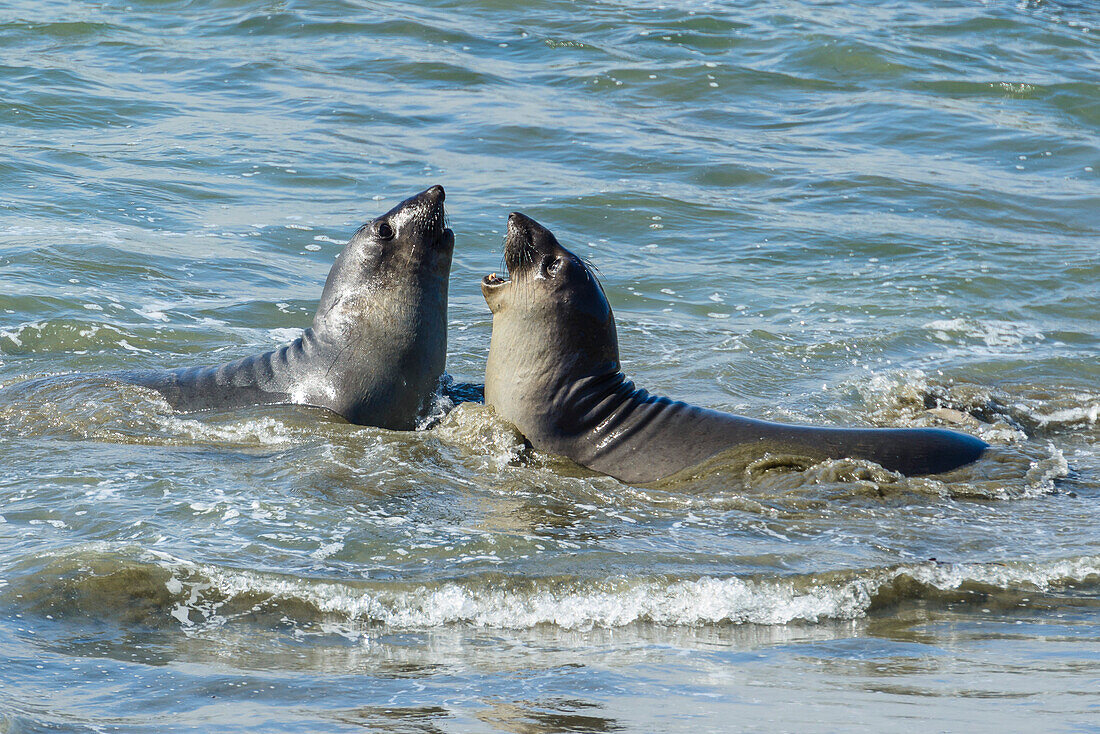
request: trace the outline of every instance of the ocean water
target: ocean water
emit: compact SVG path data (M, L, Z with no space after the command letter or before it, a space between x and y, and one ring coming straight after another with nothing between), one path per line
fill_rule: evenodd
M0 732L449 732L1100 731L1100 7L1091 2L566 2L299 0L9 0L0 14ZM633 488L532 450L485 406L440 400L434 418L412 434L352 426L319 409L267 408L203 415L174 414L156 395L89 376L105 370L217 363L272 348L307 327L333 256L358 225L432 184L444 184L457 246L451 284L448 373L455 382L481 382L492 324L477 282L499 266L506 213L524 211L597 266L617 316L625 371L650 391L750 416L827 425L948 425L991 442L990 458L948 476L908 480L855 460L794 467L765 458L743 471L715 464L660 487Z

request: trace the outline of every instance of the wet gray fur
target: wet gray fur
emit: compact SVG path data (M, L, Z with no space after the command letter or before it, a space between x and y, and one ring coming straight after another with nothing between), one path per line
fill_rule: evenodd
M600 284L587 265L557 242L552 233L520 213L510 215L505 243L505 258L511 280L486 276L481 287L494 319L485 383L485 400L504 418L513 423L535 448L564 456L584 466L633 484L649 484L700 464L717 455L730 452L758 458L768 452L820 460L850 457L869 460L909 476L946 472L978 459L987 447L983 441L959 432L929 428L839 428L781 424L715 411L653 395L636 387L621 371L613 313Z
M428 407L445 367L448 281L454 242L453 233L444 226L444 188L435 186L403 202L360 228L342 250L329 274L311 327L293 342L275 350L217 366L112 373L111 377L159 390L174 408L186 411L220 410L265 404L300 404L328 408L353 423L405 430L412 429Z

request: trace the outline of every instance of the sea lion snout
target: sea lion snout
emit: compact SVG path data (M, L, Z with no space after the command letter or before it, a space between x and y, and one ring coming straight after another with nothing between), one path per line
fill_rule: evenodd
M504 261L510 276L522 275L542 257L553 255L560 255L566 252L551 232L534 220L519 212L512 212L508 219L507 230L504 240Z
M530 225L535 223L530 218L519 212L510 212L507 222L508 234L511 235L522 236L527 235Z
M399 206L399 210L410 212L409 220L415 233L426 239L436 242L440 241L449 232L445 225L445 212L444 208L445 194L444 188L437 184L408 199Z
M557 241L551 232L534 220L520 212L511 212L508 217L506 238L520 243L537 246L541 244L548 245L557 245Z
M517 251L531 246L532 240L531 224L535 222L519 212L511 212L508 218L504 245L506 258L510 249Z

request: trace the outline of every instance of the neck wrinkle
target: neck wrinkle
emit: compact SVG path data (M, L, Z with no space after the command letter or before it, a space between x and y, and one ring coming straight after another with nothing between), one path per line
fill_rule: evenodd
M626 379L617 360L606 364L589 375L566 381L555 392L555 411L557 415L557 428L563 436L568 436L575 443L583 444L595 434L602 434L610 423L616 423L616 416L620 413L624 403L630 401L636 392L633 383Z
M639 449L644 450L647 442L658 437L667 444L688 440L689 429L699 421L700 416L709 412L684 403L649 394L646 390L638 388L620 372L579 381L574 386L570 400L574 401L575 430L567 455L578 463L615 476L616 457L629 456Z
M305 329L300 337L291 346L291 357L297 360L301 360L303 365L309 364L323 354L329 349L332 343L323 333L312 326Z

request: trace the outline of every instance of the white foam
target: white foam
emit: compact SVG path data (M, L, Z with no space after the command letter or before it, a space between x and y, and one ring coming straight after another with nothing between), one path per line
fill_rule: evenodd
M527 449L524 439L515 427L498 417L492 407L481 404L463 403L453 409L433 429L437 435L445 440L459 444L474 455L487 459L489 467L498 471L518 461Z
M15 331L0 329L0 338L5 338L11 341L17 347L22 346L22 341L20 337L23 327L18 327Z
M203 592L212 587L225 597L260 594L306 601L323 613L334 613L359 623L380 623L397 628L426 628L462 624L488 628L523 629L548 624L567 629L613 628L641 622L680 626L720 623L779 624L853 619L865 616L877 594L903 575L940 591L955 590L968 583L981 583L1003 588L1034 588L1041 591L1060 581L1079 581L1100 575L1100 555L1035 564L1020 563L908 564L886 569L779 578L707 577L675 580L610 577L599 579L517 579L510 581L476 582L362 587L347 583L306 581L302 579L174 562L173 576L185 569L181 583L191 590L184 609L196 611L212 625L225 621L216 619L218 605L204 601Z
M316 560L323 560L339 552L344 549L344 543L340 541L336 541L328 544L324 544L310 553L310 556Z
M1016 322L992 320L986 321L957 318L946 320L938 320L925 324L924 328L934 330L934 336L941 341L955 343L961 340L977 340L992 348L1002 348L1022 345L1026 341L1042 341L1046 336L1040 331Z
M1050 410L1046 412L1022 406L1020 409L1042 427L1054 426L1095 425L1100 421L1100 398L1094 395L1080 394L1074 394L1072 398L1085 404L1082 405Z
M135 313L151 321L164 322L168 322L169 318L163 309L167 308L171 304L160 302L153 302L131 310Z
M416 431L425 430L440 422L455 406L454 402L445 392L446 387L453 383L453 379L445 373L440 377L435 391L429 399L429 404L416 423Z
M160 419L165 428L194 440L215 441L269 445L284 445L292 443L296 440L294 433L282 422L270 417L266 417L229 424L214 425L197 420L168 415Z
M1069 466L1062 451L1052 443L1047 443L1050 454L1047 458L1033 462L1026 474L1027 486L1025 496L1037 496L1054 492L1054 481L1069 475Z
M274 342L281 343L285 343L292 342L302 336L303 332L301 328L280 327L269 329L267 333Z
M153 353L151 350L139 347L129 344L127 340L121 338L118 342L119 346L128 351L149 354Z

